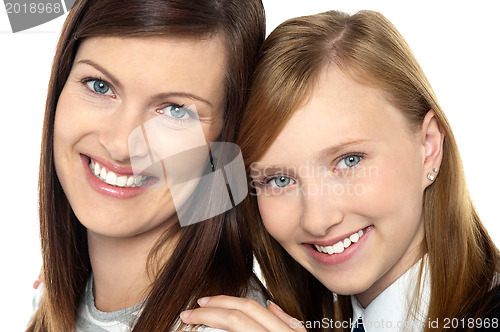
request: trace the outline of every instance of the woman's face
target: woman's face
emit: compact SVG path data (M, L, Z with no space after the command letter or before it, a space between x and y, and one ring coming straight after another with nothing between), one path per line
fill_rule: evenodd
M147 232L176 219L174 204L169 186L164 181L168 172L174 173L179 170L196 172L197 160L181 165L175 164L168 169L158 160L192 148L204 145L217 137L222 127L225 101L225 83L224 79L226 64L225 49L221 38L201 39L182 39L163 37L130 38L110 37L89 38L83 41L78 50L69 76L58 101L55 122L54 151L56 171L65 193L76 215L82 224L94 233L115 237L128 237Z
M307 269L329 289L340 294L358 294L361 302L368 303L419 259L418 248L425 236L422 218L423 190L431 183L425 176L433 167L428 160L433 148L429 144L427 134L412 130L400 111L391 106L377 90L356 83L335 67L327 67L321 75L307 103L296 111L272 145L260 160L252 165L252 177L256 186L259 208L264 224L269 232L295 260Z

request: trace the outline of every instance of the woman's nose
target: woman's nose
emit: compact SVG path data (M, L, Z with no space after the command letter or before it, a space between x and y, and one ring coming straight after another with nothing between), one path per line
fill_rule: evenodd
M142 127L144 120L144 112L126 105L122 105L112 113L101 119L102 122L100 127L102 128L99 138L100 143L104 146L112 160L120 162L129 162L131 158L138 157L143 157L148 155L147 145L142 143L139 139L134 139L135 136L139 137L142 136Z

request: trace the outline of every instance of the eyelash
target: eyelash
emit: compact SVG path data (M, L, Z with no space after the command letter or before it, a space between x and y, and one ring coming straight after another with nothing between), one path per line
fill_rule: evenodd
M358 157L360 158L359 162L355 165L351 167L346 167L350 169L357 167L361 161L365 158L366 154L365 153L357 152L350 152L341 156L334 160L333 164L335 165L334 170L335 170L338 164L342 161L349 157Z
M99 77L86 77L82 79L81 82L84 86L87 89L92 93L99 96L106 96L114 98L116 98L114 91L114 87L108 82L104 79ZM101 81L108 85L112 93L112 95L108 95L99 93L95 91L88 86L88 83L92 81Z
M100 77L86 77L81 80L81 82L85 87L85 88L95 95L100 96L106 96L116 98L114 93L114 89L112 85L104 79ZM188 114L189 114L189 118L185 119L176 118L175 120L173 116L166 116L177 122L181 122L181 123L192 120L192 119L196 118L196 114L187 108L185 104L168 103L161 107L162 108L157 108L156 111L160 116L164 114L158 111L163 110L168 107L176 107L186 109ZM101 81L105 83L113 94L109 95L96 92L88 86L88 83L92 81Z
M165 116L173 121L184 123L185 122L191 121L197 117L195 113L191 110L184 104L167 103L164 107L160 108L157 108L156 112L160 115L165 115L164 112L158 112L170 107L177 107L186 110L189 116L188 118L184 119L179 118L175 118L172 116L167 115Z
M338 158L336 158L334 163L336 167L341 161L342 161L349 157L358 157L360 158L359 162L355 165L351 167L346 168L351 169L357 167L360 162L364 159L365 155L364 153L355 152L351 152L341 156ZM280 177L285 177L289 179L295 183L296 181L291 177L281 174L277 175L275 175L267 177L260 181L257 181L258 184L262 186L267 186L271 183L270 182ZM280 187L283 188L287 187L290 185L288 185L284 187Z
M285 177L290 179L290 180L295 182L295 180L291 177L283 175L275 175L273 176L267 177L260 181L258 183L263 186L268 186L271 181L280 177Z

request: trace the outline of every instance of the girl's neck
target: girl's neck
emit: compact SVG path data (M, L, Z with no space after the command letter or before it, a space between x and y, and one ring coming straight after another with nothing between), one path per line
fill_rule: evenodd
M96 309L106 312L115 311L130 307L142 301L147 295L154 280L154 276L148 274L147 267L148 256L153 247L170 223L166 223L152 230L132 237L110 237L88 231L89 254L93 273L93 290ZM164 264L170 256L171 250L166 250L167 254L161 256ZM174 248L177 241L169 241L169 249Z

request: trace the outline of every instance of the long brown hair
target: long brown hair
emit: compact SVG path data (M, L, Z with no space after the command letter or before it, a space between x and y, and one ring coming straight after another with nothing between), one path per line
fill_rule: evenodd
M406 42L393 25L381 14L371 11L360 11L352 16L338 11L330 12L287 20L271 33L264 44L254 78L248 106L243 119L238 142L242 150L247 169L262 157L296 110L305 103L321 71L328 65L335 65L357 82L381 90L389 102L403 113L413 128L419 129L428 110L433 110L445 136L442 162L438 177L424 192L424 211L425 241L421 247L427 250L430 271L431 293L428 319L481 316L499 269L499 253L480 220L469 194L457 145L448 121L427 79ZM255 237L255 253L260 265L269 290L282 308L301 320L319 321L324 317L345 321L351 319L352 311L349 297L340 295L333 310L333 294L289 256L286 252L265 230L257 209L257 202L254 190L245 204L245 215L248 229ZM418 284L414 307L418 306Z
M218 34L223 37L228 61L225 86L227 99L224 116L224 126L218 140L234 142L240 119L247 100L247 91L259 49L265 37L264 9L261 0L240 1L236 0L198 0L194 1L172 0L82 0L76 2L65 21L54 59L48 91L43 131L39 181L39 213L45 287L41 304L29 327L28 331L74 331L77 311L91 269L87 243L86 230L75 217L55 172L53 154L54 121L57 102L72 66L77 49L83 39L98 36L148 36L165 35L194 38L207 37ZM179 242L170 259L162 266L156 268L157 273L141 315L134 326L133 331L163 331L171 329L177 321L181 311L196 305L196 299L205 295L224 294L236 296L244 295L250 278L253 276L251 247L247 237L243 236L234 211L229 211L210 220L183 228L176 225L163 235L150 254L149 262L159 255L166 241L174 236L178 236Z

